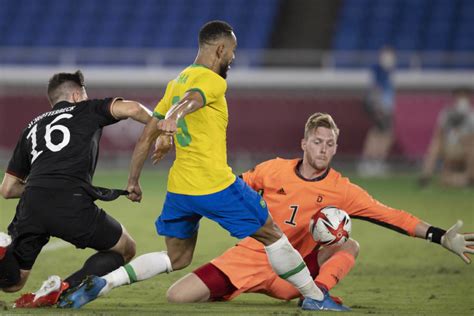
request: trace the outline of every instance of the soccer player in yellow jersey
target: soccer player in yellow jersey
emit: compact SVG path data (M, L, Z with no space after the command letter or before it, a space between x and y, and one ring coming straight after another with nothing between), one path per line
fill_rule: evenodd
M237 238L251 237L262 243L273 271L294 286L305 298L302 308L309 310L347 310L347 308L333 301L328 294L317 287L300 254L296 251L283 233L274 223L263 198L240 178L236 177L227 163L226 150L226 132L228 121L228 111L225 97L226 87L226 74L235 57L234 53L237 46L237 39L230 24L220 21L213 21L205 24L199 34L199 51L194 63L185 69L167 85L165 95L155 108L153 120L146 126L133 153L127 190L130 200L140 202L142 194L138 179L151 146L159 136L157 155L162 155L165 151L166 135L174 135L176 150L176 159L169 173L168 190L162 212L156 222L157 233L165 237L167 252L158 252L146 254L102 278L90 277L76 290L66 297L64 307L79 307L118 286L144 280L161 273L182 269L190 265L196 244L199 221L204 216L215 221Z

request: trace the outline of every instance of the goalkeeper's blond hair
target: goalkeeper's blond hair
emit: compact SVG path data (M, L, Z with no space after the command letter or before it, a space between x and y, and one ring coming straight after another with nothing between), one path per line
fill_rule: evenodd
M304 138L307 139L310 133L315 130L319 127L324 127L333 130L336 136L336 139L339 135L339 129L330 114L324 113L317 112L317 113L312 114L308 119L305 125Z

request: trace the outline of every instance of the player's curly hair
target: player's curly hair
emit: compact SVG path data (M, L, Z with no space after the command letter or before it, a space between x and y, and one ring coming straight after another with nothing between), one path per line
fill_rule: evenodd
M215 20L206 23L201 29L199 33L199 46L206 44L213 44L211 43L223 36L227 36L231 37L233 30L232 26L223 21Z
M84 78L82 71L78 70L73 73L56 73L50 78L47 91L48 97L53 106L61 97L63 97L66 90L75 89L85 87Z
M312 114L308 119L305 125L304 137L307 139L311 131L315 130L319 127L324 127L333 130L337 138L339 136L339 132L340 132L335 122L330 114L317 112L317 113Z

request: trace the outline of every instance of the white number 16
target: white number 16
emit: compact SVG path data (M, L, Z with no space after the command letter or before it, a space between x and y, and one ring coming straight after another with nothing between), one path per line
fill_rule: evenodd
M51 123L46 126L46 130L44 138L46 142L46 147L53 152L57 152L67 146L70 141L70 131L66 126L57 124L53 126L53 124L62 119L69 119L74 116L71 114L61 114L54 119ZM32 141L32 149L31 153L32 157L31 163L33 163L44 150L38 151L36 150L37 144L36 131L37 133L37 125L36 123L27 136L27 139L31 137ZM57 130L63 134L63 138L61 142L57 144L53 144L51 140L51 136L52 132Z

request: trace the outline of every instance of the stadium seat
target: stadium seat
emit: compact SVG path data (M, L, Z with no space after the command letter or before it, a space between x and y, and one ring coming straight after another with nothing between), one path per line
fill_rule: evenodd
M227 1L211 0L70 0L66 1L58 0L0 0L2 7L0 11L0 47L29 47L100 48L104 47L143 48L196 48L197 44L196 30L200 28L202 24L211 19L222 19L230 22L237 31L239 38L239 46L243 48L260 49L268 47L271 35L279 7L280 0L231 0ZM47 23L38 23L38 21L47 21Z
M386 0L382 1L372 0L343 0L336 25L336 31L333 38L332 49L336 51L358 50L363 51L377 51L383 44L392 44L397 50L406 51L415 50L419 52L461 52L472 51L474 47L474 1L468 0ZM450 63L444 58L435 58L426 63L426 67L450 67ZM363 66L357 58L353 58L354 62L353 66ZM347 61L335 64L345 67L349 66ZM473 68L471 63L464 66ZM462 68L462 63L457 66Z

